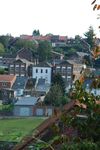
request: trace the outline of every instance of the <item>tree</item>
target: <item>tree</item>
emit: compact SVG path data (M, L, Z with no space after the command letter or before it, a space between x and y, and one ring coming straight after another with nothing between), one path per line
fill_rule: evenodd
M0 55L3 55L5 53L5 49L2 43L0 43Z
M60 106L62 103L62 99L63 95L61 89L59 85L56 84L50 87L52 88L50 90L47 94L45 98L45 100L44 100L47 105Z
M50 59L52 46L51 46L50 42L46 41L40 41L39 44L39 46L37 50L39 56L39 60L42 61L44 61Z
M2 43L5 49L5 52L8 52L9 47L8 49L9 46L9 42L13 37L12 36L7 34L8 35L4 35L0 36L0 43Z
M86 38L86 42L91 46L91 49L93 49L95 45L94 38L95 35L94 30L92 26L90 26L88 31L84 34Z
M22 48L28 48L34 51L35 51L36 47L36 43L35 45L34 41L30 41L22 39L19 38L14 45L14 47L18 50Z
M40 31L38 30L34 30L32 34L34 36L40 36Z
M58 84L60 86L63 96L65 93L65 84L61 75L58 73L59 74L55 74L53 77L52 85L53 83L53 85Z

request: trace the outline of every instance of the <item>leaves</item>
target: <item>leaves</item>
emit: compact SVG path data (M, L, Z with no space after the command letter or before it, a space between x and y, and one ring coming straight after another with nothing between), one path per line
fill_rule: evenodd
M97 8L98 11L100 9L100 5L98 5Z
M96 3L93 8L94 12L95 10L96 9L98 5Z
M97 1L95 0L90 4L92 5Z

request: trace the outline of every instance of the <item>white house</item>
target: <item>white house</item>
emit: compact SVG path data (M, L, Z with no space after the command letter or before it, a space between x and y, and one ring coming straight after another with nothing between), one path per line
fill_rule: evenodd
M37 81L40 79L45 79L46 83L52 84L51 83L51 65L50 67L49 63L41 63L35 66L33 66L32 71L32 77L37 79Z

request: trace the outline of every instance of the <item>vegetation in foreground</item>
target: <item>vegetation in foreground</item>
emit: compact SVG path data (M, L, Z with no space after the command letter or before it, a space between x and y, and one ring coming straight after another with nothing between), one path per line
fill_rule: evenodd
M42 123L43 119L39 117L33 117L29 118L19 118L5 119L1 119L0 122L0 141L12 141L19 142L24 136L28 134L40 124Z

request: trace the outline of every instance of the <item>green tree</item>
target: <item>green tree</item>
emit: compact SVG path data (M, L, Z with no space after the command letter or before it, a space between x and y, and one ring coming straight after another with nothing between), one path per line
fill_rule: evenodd
M60 106L62 103L62 99L63 95L61 89L59 85L56 84L52 86L50 90L47 94L45 98L45 100L44 100L47 105Z
M33 50L34 52L36 48L36 45L34 41L30 41L22 39L19 38L14 45L16 48L18 50L22 48L28 48Z
M44 61L50 59L52 47L50 43L51 42L45 41L40 41L39 44L39 46L37 50L39 56L39 60L42 61Z
M3 55L5 53L5 49L2 43L0 43L0 55Z
M62 77L59 73L56 74L55 75L54 74L52 83L53 85L58 84L59 85L64 96L65 92L65 84Z
M4 74L5 73L5 69L4 68L0 68L0 74Z
M94 30L92 26L90 26L88 31L84 34L86 38L86 42L91 46L91 49L93 49L95 45L94 39L95 35Z
M40 31L38 30L34 30L32 34L34 36L40 36Z

